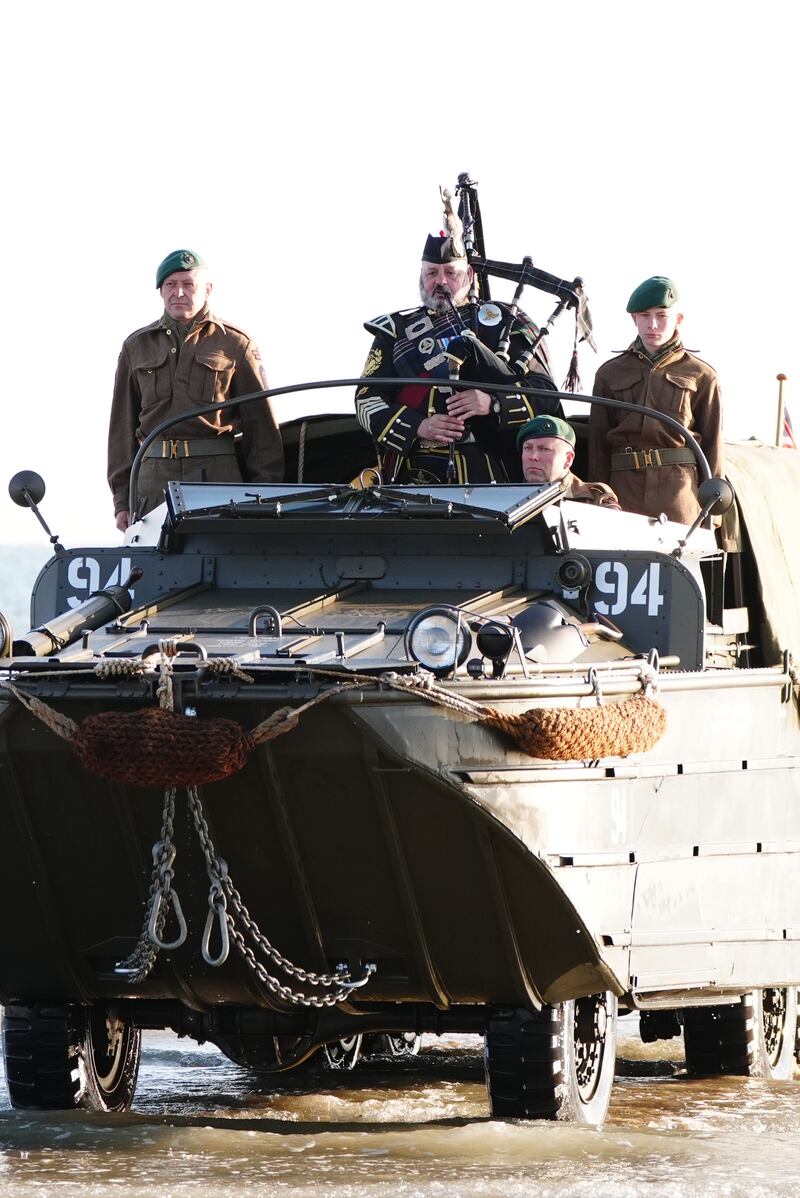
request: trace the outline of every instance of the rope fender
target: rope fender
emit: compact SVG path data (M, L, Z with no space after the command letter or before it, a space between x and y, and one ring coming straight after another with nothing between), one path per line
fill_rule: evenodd
M254 746L251 736L236 721L220 718L199 720L157 706L126 713L110 711L84 717L72 739L73 749L84 767L94 773L117 782L146 787L179 788L206 784L229 776L242 768Z
M532 709L519 715L509 715L487 708L480 721L513 740L518 747L532 757L554 760L598 760L608 757L623 757L652 748L663 735L666 728L666 712L656 700L643 696L634 696L621 702L581 708L546 708Z
M89 771L116 782L143 787L190 787L217 781L241 770L255 747L296 728L304 712L350 689L383 686L408 693L447 711L451 717L481 724L504 736L529 756L549 760L597 760L644 752L653 747L664 734L667 714L656 700L646 695L584 707L532 708L515 716L455 695L429 680L385 674L380 677L358 675L327 690L298 707L281 707L248 733L238 722L223 718L202 719L185 716L163 706L142 708L129 713L112 711L87 716L79 724L8 682L4 684L26 707L58 735L71 742L80 761Z

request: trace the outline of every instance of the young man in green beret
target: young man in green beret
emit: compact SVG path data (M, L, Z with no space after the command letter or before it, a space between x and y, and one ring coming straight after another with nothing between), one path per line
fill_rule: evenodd
M138 487L138 508L140 516L162 502L167 481L271 482L283 479L283 451L280 433L268 401L253 401L223 417L214 407L228 399L267 388L267 381L258 349L245 332L212 314L209 307L212 284L205 261L191 250L175 250L162 261L156 270L156 285L165 306L161 318L127 337L119 357L110 418L108 449L108 479L113 497L117 527L124 532L130 521L128 490L131 465L141 442L156 426L174 414L185 412L187 418L150 446L141 464Z
M523 478L527 482L538 485L562 481L566 498L591 502L603 506L619 508L617 497L608 485L601 483L584 483L570 470L575 454L575 431L565 420L555 417L542 415L529 420L520 430L517 436L517 446L521 454Z
M683 315L675 282L664 276L651 276L636 288L626 305L638 334L627 350L600 366L592 390L596 396L620 400L662 412L680 421L698 441L715 477L724 472L720 389L714 369L683 347L680 334ZM657 518L662 512L671 520L686 524L693 522L700 509L697 497L698 476L694 457L678 433L657 420L598 405L591 407L589 426L589 457L592 476L612 484L623 509Z

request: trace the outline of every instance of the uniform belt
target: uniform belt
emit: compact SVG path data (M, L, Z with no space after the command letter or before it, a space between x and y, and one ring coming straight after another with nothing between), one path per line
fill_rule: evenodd
M622 453L612 454L611 459L611 470L635 469L635 470L679 464L694 465L696 460L692 451L686 448L666 448L662 449L649 449L637 451L629 449Z
M174 439L166 439L154 441L145 452L144 458L169 459L226 455L234 455L236 451L233 437L212 437L214 438Z

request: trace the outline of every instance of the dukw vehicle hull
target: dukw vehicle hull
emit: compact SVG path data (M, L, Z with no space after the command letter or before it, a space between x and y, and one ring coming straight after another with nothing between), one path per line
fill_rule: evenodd
M33 589L31 630L0 657L0 830L10 914L0 930L0 977L7 1079L14 1106L124 1108L133 1099L141 1028L162 1027L215 1043L237 1063L262 1071L300 1068L323 1047L331 1064L353 1064L361 1042L412 1052L419 1032L457 1030L484 1033L490 1103L495 1115L602 1121L612 1082L616 1012L639 1010L645 1039L684 1034L689 1072L738 1071L787 1077L793 1067L800 960L800 739L792 616L772 601L763 566L790 543L740 505L739 554L722 554L712 528L686 528L564 499L559 487L366 487L308 482L270 486L169 485L166 508L133 528L122 548L57 550ZM788 469L778 450L733 452L744 489Z

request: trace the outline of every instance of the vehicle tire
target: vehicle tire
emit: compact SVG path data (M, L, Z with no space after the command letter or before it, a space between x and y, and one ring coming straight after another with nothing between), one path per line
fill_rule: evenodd
M412 1057L418 1055L421 1041L421 1037L412 1031L384 1035L385 1049L392 1057Z
M128 1109L132 1102L138 1076L141 1047L141 1031L116 1016L101 1004L89 1009L86 1014L85 1031L80 1060L83 1089L80 1105L91 1110L107 1112L120 1112Z
M365 1035L362 1042L361 1057L369 1056L401 1058L415 1056L419 1053L421 1038L418 1034L411 1032L401 1032L397 1033L380 1033Z
M345 1038L323 1045L323 1053L327 1067L333 1070L352 1070L357 1063L361 1054L362 1035L358 1034L351 1037Z
M502 1118L549 1119L585 1124L601 1125L606 1115L614 1077L617 1001L611 993L603 993L534 1011L523 1008L506 1008L493 1010L485 1039L485 1069L492 1116Z
M235 1034L219 1034L215 1032L210 1039L230 1061L242 1067L256 1072L273 1073L292 1071L318 1063L315 1058L319 1047L314 1043L311 1035L275 1035L271 1033L239 1035Z
M12 1106L17 1109L64 1110L81 1107L101 1111L123 1111L131 1105L137 1079L140 1051L140 1031L110 1015L103 1005L85 1010L67 1005L35 1004L11 1004L5 1008L3 1022L3 1049L8 1089Z
M685 1052L687 1071L694 1076L712 1076L728 1074L777 1079L786 1079L792 1077L797 1030L797 991L791 987L756 990L743 995L737 1004L685 1009L683 1014Z

